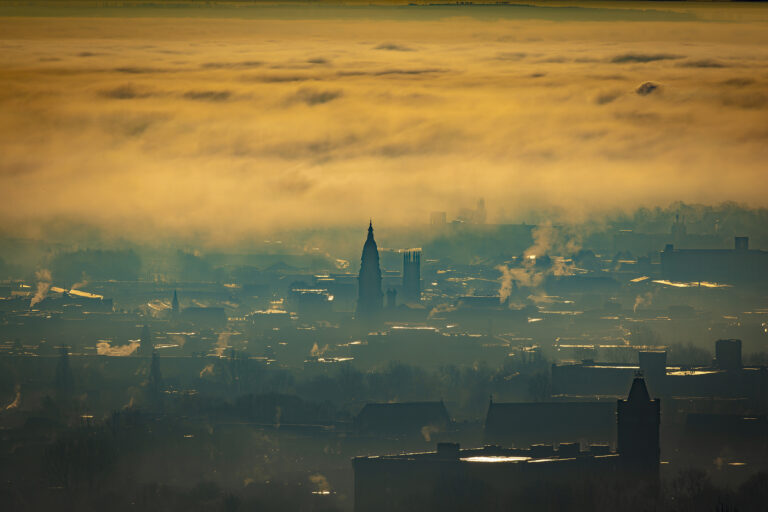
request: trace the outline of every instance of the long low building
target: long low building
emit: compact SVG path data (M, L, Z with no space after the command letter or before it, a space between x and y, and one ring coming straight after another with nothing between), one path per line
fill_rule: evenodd
M605 443L615 443L616 405L612 399L594 402L534 402L506 403L490 402L484 428L484 443L506 446L524 447L535 443L546 442L558 443L565 442L580 442L584 444Z
M764 285L768 279L768 251L749 249L749 237L735 237L733 249L675 249L672 244L667 244L661 255L662 276L673 281L704 282L702 281L755 286Z
M620 396L638 369L645 373L650 390L657 395L671 397L695 397L745 399L752 409L763 410L768 404L768 368L761 366L746 367L742 365L740 340L717 340L715 347L716 356L712 365L696 367L667 366L665 352L639 352L639 365L621 365L589 361L567 364L553 364L552 369L552 392L553 396L568 397L602 396L607 397Z
M435 452L377 456L357 457L352 460L355 482L355 512L447 510L499 511L512 509L531 510L542 504L536 501L548 494L547 488L556 485L577 486L586 479L603 482L610 478L657 479L660 460L659 430L660 426L660 401L651 399L643 378L637 375L632 383L628 398L614 403L616 413L617 451L612 453L607 445L592 446L582 451L579 443L561 443L556 451L552 444L534 445L526 449L505 448L494 446L472 449L461 449L458 443L439 443Z
M511 510L514 505L519 505L518 493L527 486L538 485L542 480L551 483L572 481L575 475L589 474L595 477L612 475L619 468L619 454L606 453L603 446L594 451L580 452L578 444L561 445L559 451L550 446L535 446L528 449L508 449L492 446L476 449L462 449L455 443L439 443L435 452L354 458L353 463L355 482L355 512L452 510Z

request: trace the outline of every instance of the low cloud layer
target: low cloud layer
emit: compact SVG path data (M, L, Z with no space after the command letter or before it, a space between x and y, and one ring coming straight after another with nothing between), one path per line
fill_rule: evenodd
M0 220L6 232L33 236L66 222L92 225L132 239L197 236L219 245L275 229L360 224L372 217L384 225L427 222L430 210L454 212L484 196L491 221L524 221L529 210L554 208L577 220L602 212L673 201L714 202L730 199L766 207L765 163L768 157L768 25L764 22L575 21L446 19L442 20L250 20L183 18L174 19L13 18L0 43Z

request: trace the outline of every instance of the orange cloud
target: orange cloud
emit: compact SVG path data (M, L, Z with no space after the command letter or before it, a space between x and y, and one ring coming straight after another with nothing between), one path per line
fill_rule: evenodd
M714 202L731 199L766 207L765 164L768 159L768 16L727 23L695 21L551 21L530 19L318 20L162 18L14 18L6 27L0 62L0 214L5 230L33 235L51 222L86 223L136 239L169 236L199 236L216 245L275 229L358 223L372 217L391 224L404 224L485 196L491 220L521 220L530 209L551 207L567 210L571 219L583 219L595 213L676 200Z

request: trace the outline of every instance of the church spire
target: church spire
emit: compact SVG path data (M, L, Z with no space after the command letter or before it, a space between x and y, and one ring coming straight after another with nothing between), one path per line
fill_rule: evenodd
M369 322L375 322L381 312L383 304L382 281L378 250L373 233L372 220L370 220L367 237L362 253L360 270L358 278L358 301L356 315L358 319Z

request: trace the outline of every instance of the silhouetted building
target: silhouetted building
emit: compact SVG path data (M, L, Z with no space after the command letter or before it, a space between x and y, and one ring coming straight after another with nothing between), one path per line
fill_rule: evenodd
M735 284L746 284L765 283L768 279L768 251L754 250L749 250L747 237L735 237L733 249L675 249L674 244L667 244L661 255L662 274L664 278L673 281L696 282L702 281Z
M427 438L434 433L447 431L451 424L451 419L442 401L439 402L367 403L355 419L355 430L358 435L394 438Z
M615 407L612 401L606 400L599 402L530 402L508 403L490 402L485 422L483 442L488 445L523 447L538 443L582 442L586 444L614 442L616 428Z
M446 212L442 211L435 211L430 213L430 225L435 226L445 226L447 222L447 216Z
M685 224L685 218L683 217L681 222L679 213L675 215L675 220L672 226L671 231L672 239L674 244L679 246L684 243L687 233L687 228Z
M715 348L715 365L718 369L725 370L730 370L737 371L742 369L742 351L741 340L735 339L721 339L716 341Z
M289 297L291 304L302 320L327 319L332 311L334 298L326 289L318 288L310 288L302 285L303 283L291 288L289 292Z
M475 209L465 208L461 209L455 222L457 223L480 224L484 224L486 220L487 214L485 206L485 202L483 198L479 198Z
M391 511L454 510L492 511L553 509L546 486L552 486L552 493L558 486L581 485L591 479L603 485L610 485L609 481L657 475L659 466L659 400L650 400L643 378L637 376L627 399L618 401L618 453L612 453L606 444L593 445L582 451L579 443L560 443L557 450L552 444L536 444L527 449L504 448L496 445L475 449L461 449L457 443L438 443L436 452L360 457L353 458L354 482L354 511L359 512ZM529 493L536 485L540 490L543 483L544 491L535 495ZM382 421L386 414L382 411L375 420ZM577 508L575 503L570 503L571 508Z
M402 297L405 302L419 302L421 298L420 273L420 268L421 250L417 249L412 249L404 252L403 257L402 290Z
M387 309L395 309L397 305L397 290L391 288L387 290L387 298L386 305Z
M172 314L176 315L180 312L179 305L179 301L177 296L177 292L178 291L174 290L171 309Z
M765 415L723 414L701 413L688 413L685 419L684 427L680 440L680 450L690 454L691 458L706 464L711 461L714 456L731 456L743 464L747 461L756 464L763 464L768 458L768 420Z
M741 360L741 340L718 340L716 344L716 356L712 365L698 366L666 366L666 354L661 351L638 351L639 365L595 362L591 360L583 360L579 363L552 364L552 396L583 396L587 395L620 396L633 379L633 375L639 370L643 370L647 385L656 396L699 398L738 398L747 400L753 407L762 410L768 405L768 371L759 366L743 366Z
M652 389L657 390L661 390L665 389L665 382L667 367L667 352L662 350L650 351L638 351L638 359L639 367Z
M352 460L354 475L354 512L403 511L485 511L538 510L542 504L539 500L545 496L532 496L526 491L543 483L554 486L567 485L590 478L604 482L615 475L619 456L605 451L603 446L581 452L577 444L561 444L558 451L551 445L539 445L526 449L503 448L495 446L473 449L461 449L459 443L437 443L437 451L426 453L405 453L396 455L357 457Z
M660 460L660 400L650 398L644 379L639 374L634 378L627 400L617 400L617 450L620 455L621 464L624 469L631 473L650 475L658 475Z
M187 307L182 310L180 318L182 322L186 322L199 327L216 328L222 328L226 326L227 320L227 316L224 308L216 307Z
M366 322L375 322L379 320L383 304L382 281L382 276L379 261L379 255L377 245L375 241L371 222L369 225L367 238L362 251L360 272L358 278L358 300L356 314L356 319Z
M140 343L139 347L137 351L137 355L148 357L153 354L154 348L151 332L147 324L145 324L142 329L140 337Z

